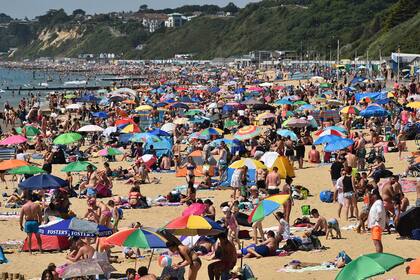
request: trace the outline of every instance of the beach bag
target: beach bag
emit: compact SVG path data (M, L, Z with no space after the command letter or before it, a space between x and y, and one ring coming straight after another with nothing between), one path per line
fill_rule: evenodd
M412 239L415 240L420 240L420 229L414 229L413 231L412 229L412 233L411 236L412 234Z
M350 263L352 261L351 257L348 256L345 251L340 251L337 257L335 258L339 259L341 258L345 263L346 264Z
M251 280L256 279L249 265L245 264L242 270L242 278L240 279Z
M305 216L310 216L310 212L311 210L310 205L302 205L301 207L302 215Z
M323 202L327 203L331 203L333 202L333 198L334 194L332 191L326 190L327 191L322 191L320 194L320 200Z
M282 250L288 251L289 252L294 251L298 251L300 246L302 245L302 241L296 238L291 238L287 240L285 245L283 246Z

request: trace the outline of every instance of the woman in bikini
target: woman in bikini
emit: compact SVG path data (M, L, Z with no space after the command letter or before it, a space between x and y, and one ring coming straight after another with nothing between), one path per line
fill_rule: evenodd
M194 172L196 168L196 165L191 156L188 156L187 161L182 167L187 169L186 178L186 179L188 186L193 185L194 185L195 178L195 174Z
M190 250L187 246L182 245L178 245L174 242L170 241L166 243L167 248L173 253L175 254L179 254L183 261L177 264L172 265L172 267L176 270L180 268L188 266L190 267L187 280L196 280L198 272L201 267L201 261L200 259L195 252Z

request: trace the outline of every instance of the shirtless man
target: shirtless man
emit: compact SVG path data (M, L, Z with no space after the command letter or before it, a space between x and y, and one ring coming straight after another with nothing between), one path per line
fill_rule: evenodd
M311 214L314 218L318 219L315 225L312 230L312 234L316 236L325 236L328 230L328 224L326 218L320 215L317 209L313 209L311 210Z
M79 193L79 197L81 193L81 192L88 188L95 188L97 184L98 180L98 176L92 165L88 165L87 168L87 181L84 182L80 184Z
M268 194L270 195L279 194L279 186L281 182L280 176L279 176L277 167L273 167L272 171L267 175L266 180L266 185L268 189Z
M274 232L270 230L270 231L267 232L267 239L259 245L257 246L248 247L241 250L241 251L244 256L244 258L249 258L254 257L258 258L275 255L274 254L278 248L279 243L279 239L277 238L276 237Z
M32 234L35 234L40 252L42 253L42 241L38 232L40 223L42 222L42 212L39 204L34 203L34 199L32 195L29 194L27 197L27 201L22 207L20 214L20 229L26 232L28 237L28 241L29 251L32 255ZM23 222L25 219L25 224L23 227Z
M235 266L237 261L237 257L235 245L228 240L226 233L223 233L218 236L219 240L219 246L221 249L221 253L219 259L221 260L211 263L208 267L208 275L210 280L220 280L223 273L228 273Z
M77 250L72 252L68 255L65 257L69 260L73 262L77 262L78 260L85 259L91 259L93 256L95 252L95 249L91 246L86 243L81 239L78 239L76 243Z
M358 159L357 158L355 155L349 152L348 152L345 157L346 158L347 166L349 166L353 168L357 168Z
M394 207L392 201L392 200L395 195L394 189L393 186L396 183L395 178L393 175L383 186L382 190L382 194L381 194L384 206L386 210L392 212L390 213L394 213Z

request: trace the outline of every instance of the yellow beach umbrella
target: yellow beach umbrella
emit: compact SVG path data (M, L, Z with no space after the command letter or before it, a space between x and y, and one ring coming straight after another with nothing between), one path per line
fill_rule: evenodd
M154 108L149 105L142 105L140 106L139 106L134 110L139 111L149 111L153 109Z
M420 101L414 101L416 102L411 102L407 104L407 108L408 107L416 109L420 108Z

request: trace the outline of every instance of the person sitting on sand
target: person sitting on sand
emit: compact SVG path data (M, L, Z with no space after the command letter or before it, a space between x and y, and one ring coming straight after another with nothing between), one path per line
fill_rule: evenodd
M273 256L278 248L279 241L280 240L275 237L275 233L271 230L267 232L267 236L266 240L259 245L253 244L249 246L238 251L239 256L241 253L245 258L249 258L254 257L258 258L270 256Z
M197 278L198 272L202 265L200 258L198 257L196 253L192 251L186 246L182 245L178 245L174 242L168 241L166 244L166 246L171 252L175 254L176 252L182 258L182 262L175 264L171 265L176 270L189 266L188 280L196 280Z
M83 241L82 239L78 239L76 242L76 250L73 251L69 253L66 257L66 258L72 262L76 262L83 259L89 259L93 258L95 251L95 249L91 246Z
M311 231L312 235L319 236L325 236L327 231L328 231L328 226L326 218L320 215L317 209L312 209L311 212L311 214L317 221Z
M208 265L208 275L210 280L218 279L217 280L221 279L222 274L226 274L235 267L237 261L237 257L235 245L227 239L226 233L222 233L218 235L219 242L220 254L218 257L219 260Z

